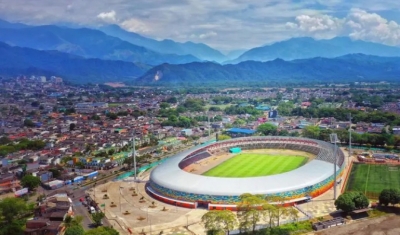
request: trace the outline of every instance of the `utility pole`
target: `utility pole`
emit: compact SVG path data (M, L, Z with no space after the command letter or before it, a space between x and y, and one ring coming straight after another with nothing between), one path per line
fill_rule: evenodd
M120 207L119 205L120 209L120 213L122 213L122 209L121 204L122 206L121 199L122 194L121 189L123 189L123 188L121 185L119 188L119 201Z
M134 182L136 182L137 173L136 172L136 158L135 143L135 129L133 132L133 139L132 143L133 147L132 145L133 152L132 154L134 162Z
M337 182L336 177L337 177L336 173L337 155L337 134L335 133L331 133L330 136L331 143L334 142L334 200L336 200L336 196L337 194L336 190L337 186Z
M352 131L351 124L352 126L352 121L351 112L349 115L349 154L347 164L349 167L349 163L351 162L349 162L351 157L352 157Z
M209 114L207 111L208 123L208 137L210 140L210 134L211 130L210 119Z

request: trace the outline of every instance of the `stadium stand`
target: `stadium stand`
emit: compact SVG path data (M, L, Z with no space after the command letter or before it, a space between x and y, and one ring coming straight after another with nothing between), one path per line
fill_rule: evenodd
M232 148L239 147L244 150L255 149L289 149L303 151L316 155L316 159L331 163L335 163L335 157L332 150L332 145L326 142L315 140L300 138L276 137L253 137L255 138L239 139L233 139L226 142L217 142L206 147L197 150L188 155L178 166L183 169L193 163L211 156L215 153L220 152L228 152ZM336 164L340 166L344 163L344 155L342 151L337 151L337 155Z

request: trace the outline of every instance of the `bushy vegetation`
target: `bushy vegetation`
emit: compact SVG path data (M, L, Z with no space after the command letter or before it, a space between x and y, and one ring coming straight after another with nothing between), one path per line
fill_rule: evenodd
M44 141L40 140L29 140L25 138L17 140L18 141L12 141L6 138L3 138L2 142L5 144L0 145L0 156L4 156L10 153L16 152L22 150L38 150L43 149L46 145Z
M335 204L336 208L341 210L345 212L350 212L354 210L360 209L367 208L369 204L369 200L368 199L363 193L359 192L346 192L342 194L336 199Z

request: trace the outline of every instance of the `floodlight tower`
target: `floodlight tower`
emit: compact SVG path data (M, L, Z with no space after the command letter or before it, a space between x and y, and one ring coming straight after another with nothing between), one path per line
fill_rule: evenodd
M133 132L133 133L132 149L133 149L132 155L134 162L134 181L136 182L137 173L136 172L136 158L135 143L135 129Z
M334 200L336 200L337 193L336 191L337 185L337 181L336 179L337 175L336 170L337 166L337 142L338 140L337 135L336 133L332 133L331 135L330 133L330 139L331 143L334 143Z
M351 112L349 115L349 154L347 164L349 167L349 162L352 155L352 131L351 124L352 126L352 121Z

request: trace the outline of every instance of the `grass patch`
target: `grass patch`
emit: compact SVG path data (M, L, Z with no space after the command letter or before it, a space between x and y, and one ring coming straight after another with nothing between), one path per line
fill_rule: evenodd
M228 104L214 105L207 104L205 107L206 111L207 110L211 107L218 107L222 110L224 110L226 108L230 106L232 106L232 104Z
M235 156L231 158L219 165L211 169L202 175L208 176L223 177L248 177L265 176L278 174L290 171L295 169L303 165L307 162L307 158L302 156L278 155L271 155L252 153L243 153Z
M353 164L346 188L347 191L360 191L366 194L370 198L377 198L380 192L384 189L400 189L400 171L392 169L395 167L388 165L383 165L361 164Z
M370 219L371 218L378 217L387 215L387 212L377 209L372 209L374 210L371 210L367 212Z
M111 107L116 107L125 105L127 103L108 103L108 106Z
M302 222L289 223L278 227L274 227L269 229L262 229L260 234L273 235L294 235L307 233L313 231L312 227L312 223L309 221L300 221Z

